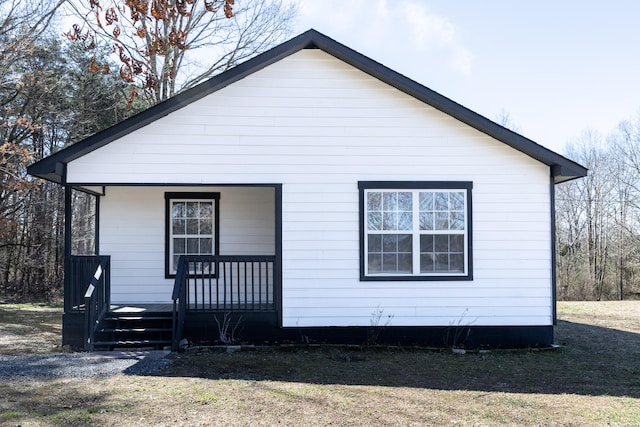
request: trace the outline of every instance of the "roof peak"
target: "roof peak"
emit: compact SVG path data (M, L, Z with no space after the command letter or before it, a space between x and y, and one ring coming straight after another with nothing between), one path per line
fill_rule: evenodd
M314 29L310 29L285 42L162 102L128 119L102 131L35 163L28 168L29 174L60 183L65 183L66 164L150 123L244 78L303 49L320 49L330 55L415 98L551 167L555 182L561 182L586 175L588 169L504 127L401 74L342 44Z

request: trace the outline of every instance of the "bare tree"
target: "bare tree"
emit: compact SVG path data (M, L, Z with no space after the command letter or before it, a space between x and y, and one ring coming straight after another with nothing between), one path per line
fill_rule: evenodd
M521 132L520 128L513 120L510 113L504 109L501 109L500 113L496 117L495 121L502 126L517 133Z
M281 0L253 0L244 2L229 0L80 0L70 3L75 14L82 20L82 24L76 25L66 35L72 40L82 40L88 49L92 49L101 40L111 43L120 60L120 67L117 72L126 82L135 82L140 87L145 89L155 103L165 100L181 90L189 88L279 43L290 33L292 21L297 12L295 5ZM92 71L105 73L112 72L107 65L92 63Z
M616 131L608 135L605 143L596 132L586 132L568 146L566 154L589 168L588 177L559 185L556 190L556 227L558 247L557 267L558 287L558 297L564 299L614 299L637 298L640 293L640 114L636 119L621 122Z
M588 276L591 298L601 300L605 295L611 245L611 234L614 210L611 198L613 187L610 170L610 157L609 152L602 143L601 138L596 132L588 131L567 147L567 155L589 168L590 172L587 177L568 184L565 188L563 196L566 200L558 204L559 208L571 209L566 222L561 228L568 230L568 234L563 237L571 240L564 241L559 239L565 250L575 249L577 233L584 231L584 243L588 268ZM558 216L563 219L564 213Z
M63 0L55 2L39 2L27 0L12 0L0 5L0 245L16 245L15 240L9 238L16 235L18 224L14 219L24 206L25 200L20 196L22 191L31 187L32 183L24 179L26 165L32 160L33 151L23 143L41 130L41 125L32 119L28 111L34 103L39 102L34 96L26 102L16 102L19 98L26 99L26 94L38 92L43 86L37 75L24 67L24 61L29 59L37 45L37 41L47 28Z
M617 210L616 214L618 254L618 275L617 286L619 299L623 299L637 285L635 277L640 265L636 257L640 252L640 114L635 121L627 120L620 123L617 131L609 138L609 144L614 155L614 163L616 168L614 176L616 191L614 195L617 200Z
M580 197L580 191L578 187L578 182L574 180L557 185L555 194L556 200L557 282L558 298L563 300L584 299L589 299L590 291L584 286L589 280L586 267L587 263L584 249L586 238L586 225L584 219L584 204Z

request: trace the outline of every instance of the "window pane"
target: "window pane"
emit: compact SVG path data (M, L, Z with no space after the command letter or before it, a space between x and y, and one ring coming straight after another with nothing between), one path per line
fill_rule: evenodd
M393 212L384 212L383 217L383 230L397 230L397 213Z
M398 236L396 235L384 235L382 236L383 240L383 251L386 252L396 252L397 250L397 246Z
M191 262L193 263L189 263L189 273L192 274L199 274L201 271L201 263L199 262Z
M174 269L177 269L179 261L179 256L181 255L175 254L177 255L173 255L173 263Z
M462 235L450 235L450 250L452 253L457 252L461 253L464 252L464 236Z
M434 255L432 254L421 254L420 257L420 272L423 273L430 273L434 272L435 265L434 260Z
M185 234L185 229L186 231L185 224L186 224L185 220L181 219L174 219L172 222L172 233L176 235L178 235Z
M382 252L382 235L374 234L370 234L368 237L368 252Z
M450 215L450 229L453 230L464 230L464 212L451 212Z
M172 211L172 218L183 218L185 215L186 210L185 209L185 203L183 202L173 202Z
M382 254L371 254L371 252L368 256L368 273L381 273L382 271Z
M462 254L451 254L450 257L450 270L451 272L460 273L464 272L464 255Z
M388 273L393 273L397 272L397 256L394 252L394 254L383 254L383 269L382 267L383 272Z
M423 252L433 252L434 250L434 236L432 235L421 235L420 238L420 251Z
M371 192L367 194L367 209L369 212L374 211L382 211L382 193L380 192Z
M213 209L212 202L200 202L199 217L202 218L211 218L213 215Z
M402 254L398 254L398 272L401 273L408 274L412 273L412 256L411 254L401 253Z
M386 192L384 193L383 194L383 210L386 211L397 211L397 193L393 192Z
M398 210L401 211L410 212L413 210L412 199L412 193L410 192L401 192L399 193L398 194Z
M449 272L449 255L447 254L436 254L435 261L435 271L438 272Z
M184 238L174 238L173 241L173 250L175 254L186 254L185 249L186 243Z
M449 230L449 213L447 212L436 212L435 215L435 230Z
M435 252L449 252L449 236L447 235L436 235L434 236L435 244Z
M401 212L400 214L399 212L398 223L398 230L412 230L413 228L413 217L412 212Z
M463 211L464 209L464 193L460 192L451 192L450 195L450 209L453 210Z
M191 235L198 234L198 220L196 219L187 219L186 222L186 233Z
M188 238L187 241L187 253L190 254L198 254L199 252L199 239L197 238Z
M187 202L186 207L186 216L189 218L193 218L197 216L198 208L198 202Z
M213 252L213 240L210 238L201 238L200 241L200 254L212 254Z
M435 195L435 210L440 211L445 211L449 209L448 197L448 193L446 192L436 192Z
M406 234L402 234L404 235L398 235L397 242L398 242L397 249L398 252L411 253L412 251L412 235Z
M429 192L424 192L426 193L420 193L419 200L420 210L423 211L432 211L433 209L433 193Z
M199 219L200 234L212 234L212 226L211 219L201 219L200 221Z
M382 213L380 212L369 212L368 215L368 230L382 230Z
M420 230L433 230L434 228L434 214L430 212L422 212L419 214L420 226Z

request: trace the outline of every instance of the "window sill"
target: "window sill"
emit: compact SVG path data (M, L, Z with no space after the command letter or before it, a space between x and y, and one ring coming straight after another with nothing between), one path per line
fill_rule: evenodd
M360 281L383 281L387 282L394 281L472 281L473 279L472 275L448 275L434 276L404 276L382 275L370 276L360 275Z

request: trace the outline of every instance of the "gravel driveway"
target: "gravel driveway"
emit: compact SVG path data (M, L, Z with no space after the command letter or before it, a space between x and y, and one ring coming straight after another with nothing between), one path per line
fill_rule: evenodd
M167 351L111 351L107 352L77 353L6 356L0 354L0 379L31 378L86 378L98 376L108 376L122 373L128 375L143 375L150 374L168 365L170 361L165 357L171 352Z

